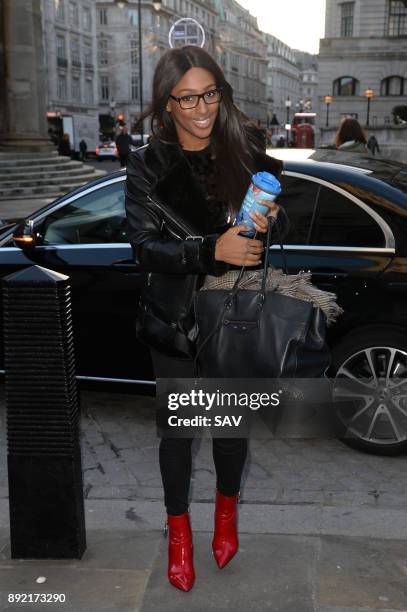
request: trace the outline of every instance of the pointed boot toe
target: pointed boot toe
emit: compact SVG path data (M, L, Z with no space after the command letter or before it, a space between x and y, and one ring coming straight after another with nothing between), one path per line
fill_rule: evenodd
M175 587L186 592L192 588L195 580L195 575L193 563L193 554L192 533L189 518L189 513L185 512L184 514L175 516L167 515L168 534L169 538L168 555L168 578L170 583Z
M215 519L215 526L214 535L212 543L212 549L217 565L221 570L234 557L238 550L239 545L237 531L237 503L239 498L239 494L232 496L224 496L218 490L216 494Z

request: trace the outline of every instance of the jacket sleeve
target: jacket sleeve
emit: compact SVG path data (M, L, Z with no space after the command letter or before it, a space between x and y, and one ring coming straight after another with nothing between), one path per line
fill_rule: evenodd
M125 188L125 204L127 220L128 234L133 251L134 260L143 271L179 274L196 273L209 274L217 276L224 274L230 267L227 263L215 260L215 245L220 234L212 234L197 238L192 238L184 240L164 237L162 231L164 220L148 198L152 185L148 170L141 156L136 153L129 156L127 166L127 174Z

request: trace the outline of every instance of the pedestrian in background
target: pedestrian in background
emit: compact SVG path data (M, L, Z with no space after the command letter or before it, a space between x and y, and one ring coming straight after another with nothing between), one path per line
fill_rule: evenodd
M344 118L340 124L334 139L334 143L337 149L342 151L367 153L367 140L364 132L361 126L357 120L353 118Z
M370 151L373 154L371 155L375 155L376 149L379 154L380 152L380 150L378 142L376 136L373 134L371 134L368 141L367 146Z
M72 157L72 151L70 142L70 138L68 133L64 133L58 146L58 155Z
M118 150L119 159L121 167L126 167L127 163L127 159L130 152L133 141L131 137L128 133L126 127L123 127L122 130L116 138L115 142Z
M87 145L85 140L83 139L82 139L79 144L80 154L80 159L81 161L85 161L87 158Z

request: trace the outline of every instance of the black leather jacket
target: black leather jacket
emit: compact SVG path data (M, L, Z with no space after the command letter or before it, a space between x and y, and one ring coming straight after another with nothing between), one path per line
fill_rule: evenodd
M134 259L142 271L146 272L137 315L137 334L139 339L161 351L173 356L184 357L193 356L195 334L192 307L194 291L199 288L206 274L218 276L223 274L231 267L223 262L216 261L214 257L216 241L220 235L211 225L202 191L195 179L179 144L165 144L155 138L147 145L130 154L127 163L126 194L125 201L129 238L133 249ZM278 176L282 168L281 162L264 154L258 161L258 171L267 170Z

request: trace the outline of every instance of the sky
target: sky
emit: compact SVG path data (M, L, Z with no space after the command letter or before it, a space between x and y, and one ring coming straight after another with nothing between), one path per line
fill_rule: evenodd
M291 47L312 53L318 53L319 45L319 39L324 37L325 0L237 0L240 5L249 10L251 14L257 17L259 29L275 36Z

